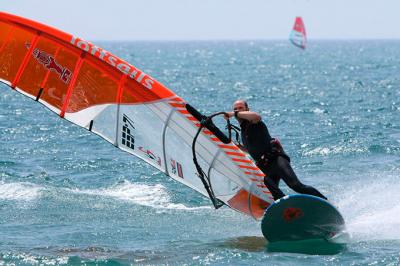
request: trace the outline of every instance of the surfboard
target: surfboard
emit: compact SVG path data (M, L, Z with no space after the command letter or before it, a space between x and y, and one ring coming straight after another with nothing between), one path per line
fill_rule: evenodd
M302 195L288 195L276 201L267 208L261 223L261 227L263 235L269 242L290 241L295 241L317 239L323 239L327 240L331 239L345 231L345 222L341 214L336 207L327 201L314 196L301 194Z

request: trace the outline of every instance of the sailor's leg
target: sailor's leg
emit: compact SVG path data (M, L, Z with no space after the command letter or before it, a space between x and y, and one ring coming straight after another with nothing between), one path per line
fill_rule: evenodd
M277 164L279 168L279 172L281 177L288 186L295 191L299 193L313 195L324 199L328 199L323 195L316 189L311 186L308 186L301 183L291 167L290 162L285 158L281 156L277 156L279 157L276 160L276 164Z
M280 190L278 186L273 179L266 175L264 178L264 183L267 187L269 191L270 191L275 201L285 196L285 194Z
M276 176L274 169L277 167L272 166L267 168L259 165L259 168L264 172L262 173L266 174L264 178L264 183L273 196L274 200L278 200L286 195L279 189L279 178L277 174Z

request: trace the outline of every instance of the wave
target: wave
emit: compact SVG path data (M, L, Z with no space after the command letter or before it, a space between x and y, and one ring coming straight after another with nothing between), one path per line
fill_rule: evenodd
M368 151L368 149L360 147L353 146L349 147L345 146L340 146L334 145L336 146L321 147L317 147L313 149L306 150L302 152L303 156L309 156L320 155L325 156L335 154L341 154L358 153L362 153ZM301 148L308 146L303 144Z
M341 189L339 193L335 196L338 199L336 203L345 217L348 231L356 238L363 240L400 239L400 205L399 206L400 198L400 184L398 181L398 175L391 173L376 173L372 174L366 174L362 179L347 184L346 189Z
M29 201L31 201L36 200L41 197L43 190L43 188L37 185L31 183L23 182L6 183L3 181L0 182L0 199L3 200Z
M151 207L158 209L194 210L203 209L211 209L211 206L203 206L189 207L182 203L173 203L169 193L163 185L159 184L152 185L136 183L132 183L126 180L121 183L108 188L92 189L81 189L59 188L42 186L26 182L20 182L6 183L3 181L0 182L0 200L29 201L33 201L37 200L45 193L57 190L57 194L62 193L75 193L112 198L128 202L139 205Z
M173 203L169 194L167 190L163 185L159 184L152 185L136 183L132 183L126 180L121 183L116 185L109 188L96 189L88 190L79 190L79 194L80 193L110 197L140 205L145 206L161 209L193 210L202 209L211 209L211 207L207 206L189 207L183 204L179 203Z
M22 253L16 252L8 252L6 253L0 254L0 264L3 265L66 265L70 264L68 263L70 259L66 256L58 257L42 255L35 255L23 252Z

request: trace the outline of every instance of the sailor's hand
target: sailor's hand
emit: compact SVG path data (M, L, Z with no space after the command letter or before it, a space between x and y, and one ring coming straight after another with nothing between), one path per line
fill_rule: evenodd
M224 117L226 120L234 116L234 112L226 112L224 115Z
M248 153L248 151L242 144L235 142L234 142L237 147L242 151L246 153Z

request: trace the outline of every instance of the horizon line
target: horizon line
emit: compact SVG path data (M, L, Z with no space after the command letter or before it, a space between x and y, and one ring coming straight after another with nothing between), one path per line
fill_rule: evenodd
M250 39L252 38L246 39L240 39L223 38L219 39L89 39L90 41L101 42L206 42L241 41L251 42L258 41L280 41L285 42L290 40L288 39L281 38L272 39L274 38L268 39L256 39L258 38ZM323 41L379 41L400 41L400 38L309 38L306 42Z

